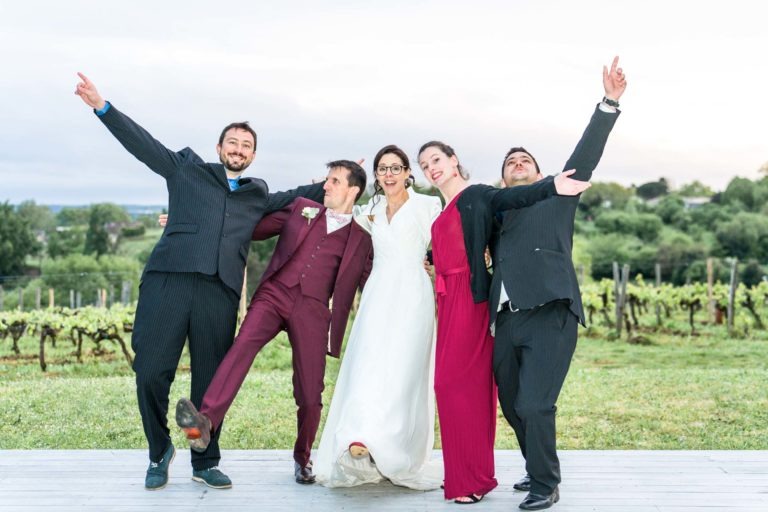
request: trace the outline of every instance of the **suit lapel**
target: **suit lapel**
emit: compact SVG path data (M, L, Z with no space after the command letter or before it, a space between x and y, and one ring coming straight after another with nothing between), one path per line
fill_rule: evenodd
M229 182L227 181L226 172L222 164L208 164L212 173L218 182L228 190L229 190Z
M367 234L353 219L350 226L350 233L342 258L337 276L342 276L347 267L354 258L357 249L363 238L363 236Z
M298 210L298 215L302 222L302 225L297 235L297 248L301 245L309 233L317 224L321 224L321 216L324 216L325 212L325 207L321 206L311 207L313 206L306 206L309 208L317 208L318 210L317 215L313 219L309 220L302 215L305 206Z

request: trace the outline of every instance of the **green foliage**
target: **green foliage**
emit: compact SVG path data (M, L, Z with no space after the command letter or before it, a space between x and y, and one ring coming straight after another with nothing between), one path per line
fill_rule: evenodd
M733 256L743 259L753 257L762 260L768 259L768 218L760 214L741 212L728 222L718 225L716 232L716 237L724 255Z
M706 248L687 234L669 229L663 232L658 244L656 260L661 266L662 280L678 285L683 284L689 280L688 269L695 261L703 261L707 255Z
M635 192L637 196L645 200L653 199L665 195L669 192L669 187L666 179L660 178L658 181L645 183L637 187Z
M601 213L595 220L595 226L604 233L620 233L629 235L633 235L645 242L654 242L658 237L663 225L662 221L657 215L650 213L633 214L621 211L608 210Z
M146 232L146 229L144 225L140 223L136 223L131 225L123 227L121 230L121 236L126 238L137 237L143 236Z
M738 177L731 180L726 189L722 194L721 199L722 203L728 205L733 205L741 210L745 210L751 212L759 212L768 200L768 179L764 178L754 182L748 179Z
M271 258L278 239L277 236L266 240L251 242L247 263L247 288L249 296L255 292L262 275L266 268Z
M0 275L18 275L23 271L25 259L30 255L34 255L38 253L41 247L35 238L27 219L18 214L10 204L7 202L0 204Z
M703 184L697 180L696 180L691 183L683 185L676 193L682 197L712 197L715 193L711 188Z
M143 266L146 262L150 254L164 230L157 225L151 228L146 228L144 235L130 238L124 238L121 242L116 254L122 256L132 258L138 261Z
M579 204L579 210L587 217L592 217L598 214L600 208L608 208L618 210L624 209L634 192L616 183L593 182L591 187L582 194Z
M748 261L740 267L741 269L739 275L739 281L748 287L752 287L760 285L763 281L763 277L766 276L766 269L756 260L753 259Z
M97 295L97 291L102 289L113 290L118 299L122 288L122 282L127 281L131 283L132 289L132 296L136 296L141 267L135 259L113 255L97 258L93 256L78 254L74 254L64 258L44 261L42 267L42 279L46 287L54 288L58 304L69 303L70 289L80 293L84 304L95 303Z
M69 300L70 290L80 292L85 303L91 303L95 301L97 290L107 288L108 284L106 278L102 273L102 267L94 256L79 254L73 254L64 258L52 260L45 260L42 265L42 278L46 286L55 289L55 294L60 302Z
M50 258L59 258L68 256L72 254L83 254L85 246L86 229L85 226L64 226L51 231L48 236L47 247L47 253Z
M63 226L82 226L88 224L90 217L90 207L64 207L59 212L56 217L58 225Z
M116 252L119 242L120 230L123 224L128 223L130 219L127 213L124 209L117 205L110 203L99 203L91 206L90 210L89 225L85 243L85 253L99 255Z
M587 249L592 261L591 274L594 279L613 278L613 261L620 264L629 263L633 273L641 273L645 275L653 275L653 271L656 251L654 247L644 244L637 237L613 233L592 239Z
M37 205L34 200L26 200L17 205L16 210L20 217L22 217L30 228L36 231L50 231L55 227L56 223L54 216L50 209L46 206Z
M684 202L681 197L675 194L670 194L661 199L657 205L655 211L665 224L670 224L679 227L685 226L687 222L687 214Z
M47 288L42 279L31 279L21 288L22 294L22 310L29 311L36 307L37 291L39 288L41 295L41 305L46 306L48 301ZM15 310L19 308L19 287L14 288L6 288L4 294L4 304L3 306L5 310Z
M142 225L146 229L151 230L158 227L158 216L153 214L143 214L136 217L136 222Z
M691 232L693 226L699 228L705 231L709 231L714 232L718 225L730 219L736 213L733 208L716 203L710 202L690 210L689 216L691 222L687 230Z

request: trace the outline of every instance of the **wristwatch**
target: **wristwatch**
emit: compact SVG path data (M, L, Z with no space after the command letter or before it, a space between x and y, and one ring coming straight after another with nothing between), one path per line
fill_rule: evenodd
M602 99L602 102L610 106L615 108L619 108L619 102L615 100L610 99L604 96Z

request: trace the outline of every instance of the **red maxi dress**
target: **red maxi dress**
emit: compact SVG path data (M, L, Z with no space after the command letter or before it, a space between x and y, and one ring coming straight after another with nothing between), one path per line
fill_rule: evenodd
M446 207L432 226L433 259L436 277L437 309L437 329L435 375L435 390L444 463L444 493L447 500L471 494L486 494L497 486L493 452L495 439L497 394L492 369L493 339L489 331L489 315L487 302L475 303L471 292L470 273L459 210L456 205L458 195Z

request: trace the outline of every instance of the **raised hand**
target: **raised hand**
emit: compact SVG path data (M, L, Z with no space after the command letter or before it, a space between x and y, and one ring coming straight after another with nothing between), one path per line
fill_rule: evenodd
M613 60L610 70L605 66L603 68L603 81L605 92L605 96L610 99L618 101L624 92L626 87L626 78L623 72L623 68L618 67L619 56L615 56Z
M81 80L76 87L75 94L81 97L84 102L89 106L97 110L101 110L105 106L106 102L101 96L93 83L82 73L77 73Z
M560 174L555 177L554 182L556 189L558 195L572 196L580 194L592 185L588 182L576 180L568 177L574 173L575 173L575 169L571 169Z

